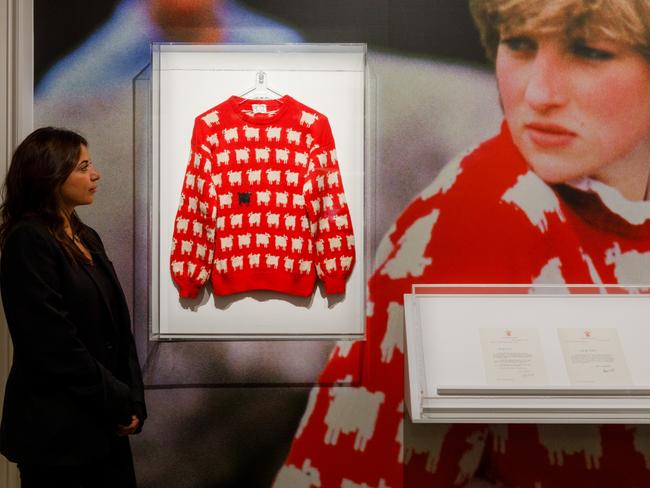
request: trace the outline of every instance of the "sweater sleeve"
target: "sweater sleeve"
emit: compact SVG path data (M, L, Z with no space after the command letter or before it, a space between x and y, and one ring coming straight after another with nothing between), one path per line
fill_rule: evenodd
M314 126L314 141L310 149L309 163L303 190L308 216L316 244L315 262L318 277L323 281L327 295L344 293L346 281L352 271L355 261L354 235L349 211L345 196L333 138L329 123L323 115Z
M217 175L213 174L213 147L218 144L216 132L210 130L210 124L217 124L218 115L209 116L213 113L195 119L191 143L191 151L181 190L181 200L175 219L170 263L172 278L179 288L180 297L195 298L201 288L209 280L214 256L215 229L217 193L216 189L220 183Z

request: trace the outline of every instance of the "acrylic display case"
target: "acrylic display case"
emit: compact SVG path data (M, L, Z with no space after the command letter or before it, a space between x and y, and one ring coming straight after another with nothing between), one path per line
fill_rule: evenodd
M147 136L150 166L146 177L148 214L146 251L149 264L146 279L149 320L152 340L297 338L320 339L362 337L364 332L364 311L369 221L367 181L371 174L372 134L367 80L366 47L360 44L226 45L153 44L151 69L150 132ZM169 268L175 217L188 160L194 120L197 115L235 95L240 95L257 88L269 89L278 94L285 94L327 116L334 136L342 181L354 231L356 263L348 280L345 295L326 295L319 281L312 295L304 298L268 291L255 291L215 297L207 285L196 299L180 298Z
M405 320L408 382L406 396L409 412L414 422L601 423L650 423L650 356L647 351L647 339L650 334L647 322L650 311L650 296L639 286L570 285L560 286L518 285L451 286L415 285L411 294L405 295Z

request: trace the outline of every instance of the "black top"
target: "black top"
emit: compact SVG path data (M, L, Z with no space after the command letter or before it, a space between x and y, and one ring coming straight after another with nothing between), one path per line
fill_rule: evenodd
M106 323L102 325L112 328L116 334L120 333L119 329L112 311L119 309L120 305L118 294L118 290L116 289L115 282L110 275L109 271L106 267L104 260L100 259L95 252L93 259L93 263L85 263L84 267L95 283L97 290L97 300L105 299L107 310L109 314L106 318Z
M82 238L93 256L94 265L76 265L70 262L59 244L38 219L26 219L15 226L8 235L0 259L0 284L3 304L14 348L12 368L7 382L0 434L0 450L10 461L28 464L75 465L96 461L106 456L119 424L129 424L133 413L143 422L146 417L142 377L132 334L128 309L121 287L97 233L88 226L83 229Z

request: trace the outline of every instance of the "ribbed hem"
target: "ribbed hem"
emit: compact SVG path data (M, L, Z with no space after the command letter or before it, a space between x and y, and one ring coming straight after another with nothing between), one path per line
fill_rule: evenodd
M247 270L234 273L224 274L212 273L212 279L213 291L215 295L226 295L248 291L261 290L269 290L296 296L309 296L313 293L316 277L314 273L298 275L286 272L282 270L275 271L259 270Z
M324 285L325 287L325 291L327 295L341 294L345 293L346 281L344 278L334 277L329 277L327 278L323 278Z
M195 298L198 294L201 287L197 286L192 283L184 283L179 285L179 294L181 298Z

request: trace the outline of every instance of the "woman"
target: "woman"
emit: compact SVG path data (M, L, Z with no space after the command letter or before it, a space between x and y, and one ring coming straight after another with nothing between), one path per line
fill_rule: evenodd
M404 211L378 252L376 272L369 282L369 312L366 342L335 349L320 381L358 380L360 386L313 389L286 464L278 475L275 486L291 486L291 480L301 479L315 486L382 486L389 487L460 486L477 477L506 487L650 487L650 430L643 426L595 425L536 426L412 425L403 415L403 345L387 349L384 339L403 327L402 295L415 283L650 283L650 204L646 201L650 171L650 3L645 0L472 0L471 7L488 54L494 61L505 121L499 134L450 166ZM375 408L360 406L371 395Z
M74 208L93 203L100 175L90 161L86 139L68 130L47 127L35 130L16 148L5 182L0 228L0 283L4 308L14 347L13 362L6 389L0 436L0 450L9 460L18 463L23 487L136 487L128 436L139 432L146 417L142 379L125 299L114 270L95 231L81 222Z

